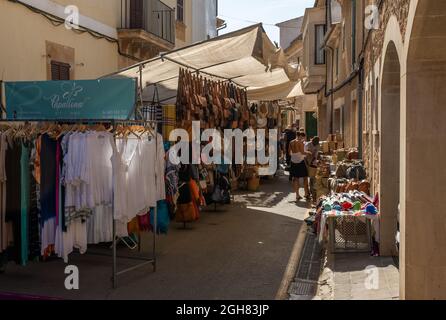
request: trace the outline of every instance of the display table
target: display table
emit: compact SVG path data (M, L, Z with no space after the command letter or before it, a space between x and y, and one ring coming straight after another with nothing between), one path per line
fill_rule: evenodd
M349 253L370 252L372 249L372 221L379 219L379 215L371 215L364 212L360 211L354 213L350 212L330 211L322 213L319 237L320 242L327 240L329 252L332 253ZM325 229L328 223L328 235Z

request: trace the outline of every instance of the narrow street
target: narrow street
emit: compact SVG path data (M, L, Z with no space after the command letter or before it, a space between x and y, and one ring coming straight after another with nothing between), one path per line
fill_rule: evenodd
M69 299L161 299L190 300L201 299L270 300L274 299L283 277L306 210L290 203L295 195L290 194L291 187L286 177L279 177L274 180L264 181L260 191L256 193L239 193L234 196L236 202L230 206L218 207L216 213L211 206L196 224L190 225L187 230L182 230L180 225L173 223L168 235L159 237L158 250L158 269L156 273L148 275L151 271L150 266L119 278L117 290L112 290L110 281L111 269L111 259L92 255L71 255L70 264L78 266L80 274L80 290L74 292L65 290L64 262L58 260L40 264L32 263L26 269L11 263L8 267L6 274L0 277L0 293L16 293L47 297L50 292L51 297ZM118 269L129 267L135 262L118 259Z

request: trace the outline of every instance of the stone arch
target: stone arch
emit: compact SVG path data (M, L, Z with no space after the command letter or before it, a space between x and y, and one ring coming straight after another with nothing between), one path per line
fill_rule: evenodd
M405 133L402 138L404 142L404 150L403 169L405 173L405 180L401 181L403 186L401 268L401 279L402 299L446 299L446 213L444 202L446 191L446 168L445 164L446 150L445 146L446 136L446 54L446 1L412 0L410 6L408 24L405 43L406 66L403 75L402 101L404 106L402 128Z
M380 223L380 251L383 256L397 256L398 253L395 242L395 238L397 231L397 226L398 208L400 201L400 116L401 84L401 66L397 48L394 41L389 41L383 52L383 59L381 77L380 125L380 203L381 220Z
M380 135L377 141L379 149L379 179L378 183L379 189L381 218L379 239L381 254L385 256L393 256L397 255L395 240L397 226L398 206L400 202L400 184L402 172L400 170L400 163L401 153L400 142L402 134L400 125L401 121L401 80L403 65L402 61L404 49L403 41L399 23L396 16L392 15L387 22L384 34L381 63L379 73L379 77L378 124Z

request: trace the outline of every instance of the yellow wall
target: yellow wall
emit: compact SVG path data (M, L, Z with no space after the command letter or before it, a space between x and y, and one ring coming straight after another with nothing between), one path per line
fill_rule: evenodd
M0 79L12 81L25 80L47 80L47 66L50 61L46 56L46 40L75 49L75 63L71 66L74 71L74 79L90 79L114 72L118 69L118 48L116 43L111 43L103 39L97 39L88 34L78 34L71 30L67 30L63 25L56 27L43 17L18 4L7 1L0 1L0 38L1 42L0 59ZM85 0L78 2L87 9L89 3L97 2L98 6L90 5L90 9L99 10L108 0L89 1ZM110 17L106 13L103 18L106 22ZM70 2L70 0L57 0L61 2ZM80 66L81 62L85 66Z
M121 0L51 0L54 2L64 6L73 5L78 7L81 15L87 16L107 25L116 28L119 26L120 18L120 14Z

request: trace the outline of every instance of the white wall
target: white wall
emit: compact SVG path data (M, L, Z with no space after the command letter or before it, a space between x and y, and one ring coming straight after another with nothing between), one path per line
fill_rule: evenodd
M217 0L192 0L192 41L193 43L201 41L208 39L208 37L212 38L217 36L217 18L216 14L217 10Z
M301 34L302 19L297 18L278 25L280 29L280 47L284 49L288 48L293 41Z

